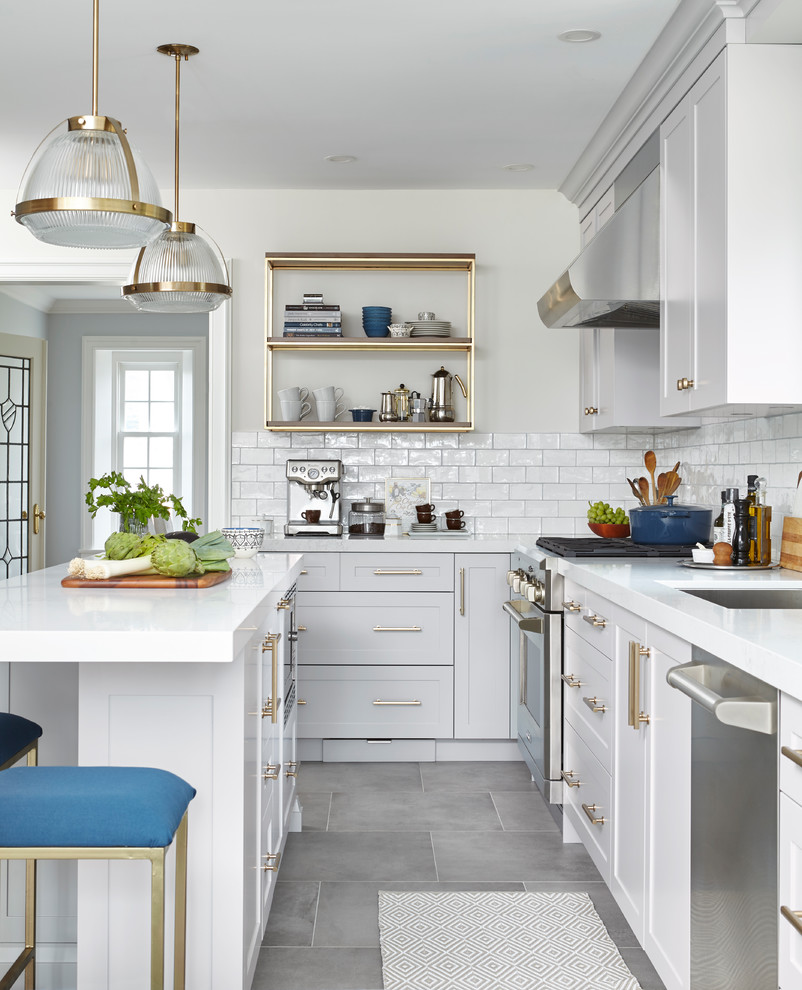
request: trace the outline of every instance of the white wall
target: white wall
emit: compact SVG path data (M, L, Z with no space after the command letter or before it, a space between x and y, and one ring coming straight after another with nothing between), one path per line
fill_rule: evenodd
M0 283L0 332L19 335L41 339L47 339L46 316L41 311L20 302L3 293Z
M573 431L578 426L577 335L569 331L545 331L536 315L536 300L578 250L578 228L575 208L557 191L479 191L183 190L181 213L211 233L234 264L232 428L251 431L262 427L264 395L264 256L267 251L474 252L477 258L477 331L476 396L477 428L483 431ZM124 252L69 251L42 245L11 219L0 225L0 258L23 260L84 260L126 256ZM6 192L6 201L13 207L15 192Z

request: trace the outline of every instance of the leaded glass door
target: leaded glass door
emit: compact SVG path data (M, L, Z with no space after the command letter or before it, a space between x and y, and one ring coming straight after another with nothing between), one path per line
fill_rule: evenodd
M44 376L46 345L42 340L0 333L0 579L17 576L44 565Z

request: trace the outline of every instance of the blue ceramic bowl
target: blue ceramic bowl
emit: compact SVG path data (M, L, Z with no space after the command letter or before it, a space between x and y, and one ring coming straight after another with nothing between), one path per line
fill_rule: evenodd
M376 306L363 306L362 309L363 313L380 312L391 312L392 307Z
M376 329L378 328L387 329L389 322L388 320L384 318L380 320L363 320L363 327Z
M352 416L352 421L357 422L371 422L374 414L377 410L371 409L358 408L349 410Z
M365 327L364 330L365 334L369 337L385 337L389 335L389 331L386 325L381 327Z

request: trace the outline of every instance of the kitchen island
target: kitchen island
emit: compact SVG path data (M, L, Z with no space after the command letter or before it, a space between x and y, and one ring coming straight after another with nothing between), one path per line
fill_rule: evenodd
M11 668L4 680L3 706L43 722L42 762L66 762L53 740L60 734L77 736L77 762L83 765L144 765L174 771L198 789L189 811L187 986L197 990L250 987L266 918L265 887L276 875L261 871L264 819L270 799L260 771L270 719L260 718L269 683L263 689L263 643L280 627L282 613L275 607L301 571L299 554L272 554L233 563L232 578L209 589L63 589L66 566L58 566L0 583L0 658ZM78 870L77 973L71 984L85 990L118 990L148 984L149 932L149 875L131 863L81 862ZM71 966L70 951L43 945L43 988L71 985L60 981ZM24 704L45 691L45 681L61 674L76 688L63 692L51 719ZM65 920L61 928L48 918L41 928L41 941L69 941L70 891L54 892ZM3 943L17 939L15 917L2 917ZM270 841L281 842L274 825ZM4 955L13 957L12 946L4 945Z

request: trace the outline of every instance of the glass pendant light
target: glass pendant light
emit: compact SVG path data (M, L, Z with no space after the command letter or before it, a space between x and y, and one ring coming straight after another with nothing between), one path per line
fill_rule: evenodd
M171 213L162 207L156 181L139 153L130 142L121 124L113 118L98 115L98 74L99 0L94 0L92 114L70 118L53 129L37 148L23 176L13 216L41 241L67 247L106 248L131 248L143 246L171 221Z
M195 224L174 219L169 228L140 251L130 277L130 283L122 286L122 295L142 312L161 313L189 313L210 312L218 308L232 293L225 261L216 243L201 232ZM176 63L175 102L175 217L179 217L179 130L180 108L180 61L198 53L199 48L178 43L158 46L157 51L173 57Z

